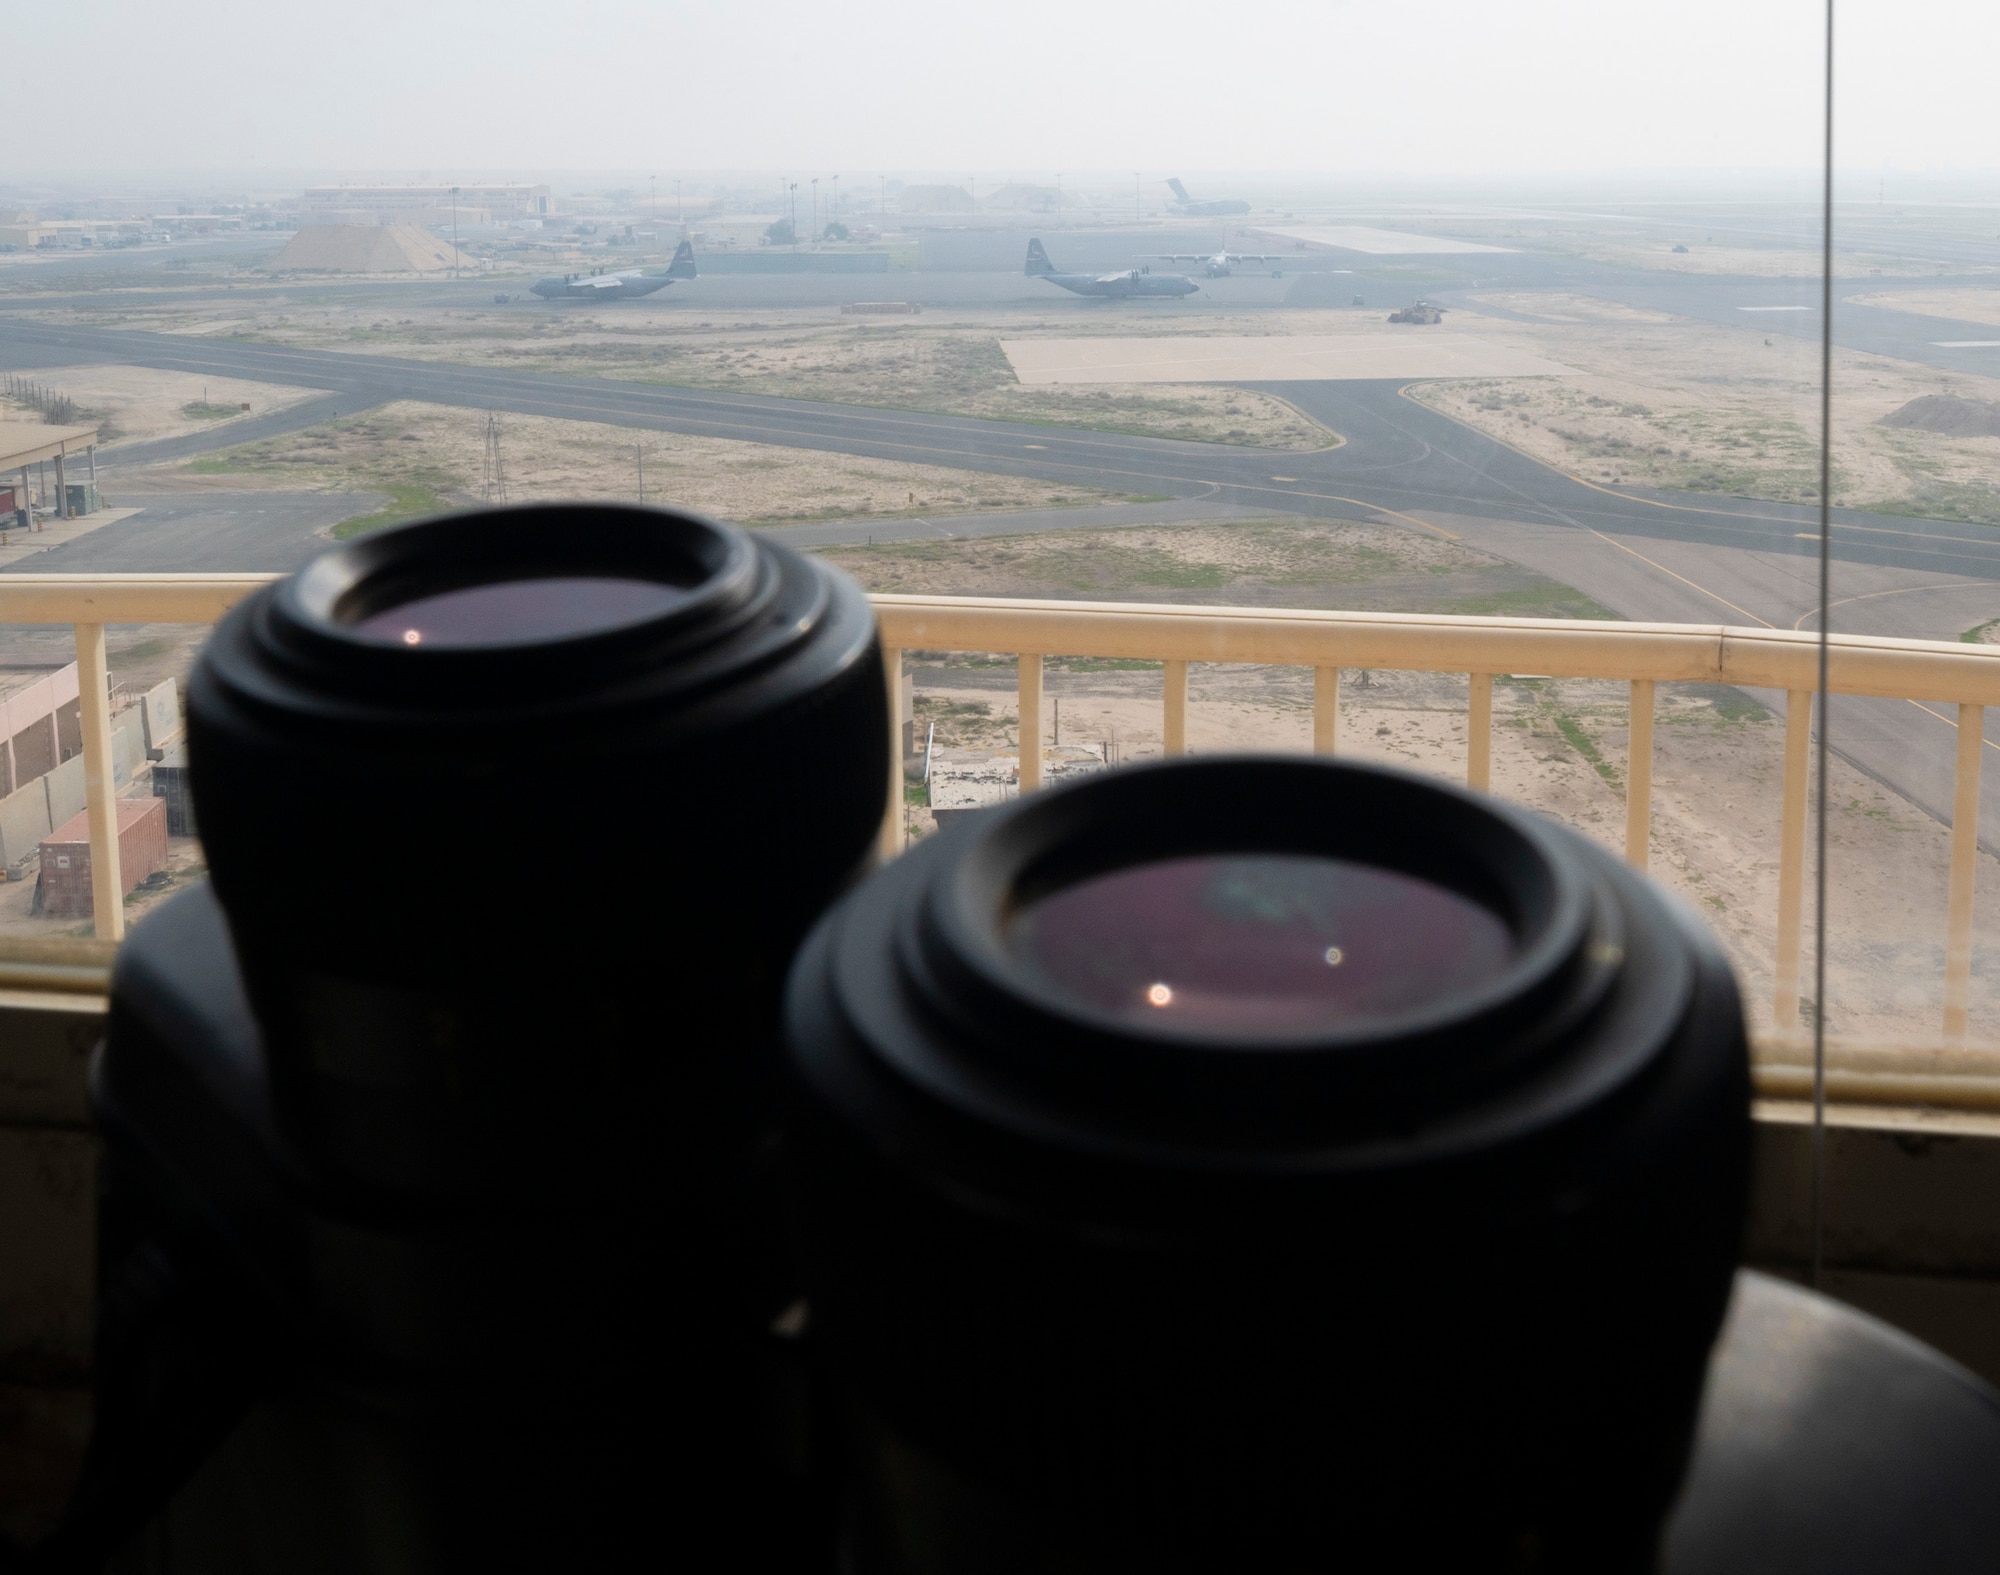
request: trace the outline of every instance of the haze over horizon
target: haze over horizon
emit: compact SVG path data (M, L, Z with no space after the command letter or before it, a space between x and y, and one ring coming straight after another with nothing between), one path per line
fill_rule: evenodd
M1820 0L1690 0L1663 14L1568 0L1501 8L1456 0L1369 7L1347 0L1274 0L1245 17L1197 0L1153 0L1139 26L1120 8L960 13L902 0L883 0L859 14L788 0L742 9L600 0L561 12L523 0L408 6L356 0L340 20L232 0L202 6L111 0L64 9L6 0L6 29L26 81L68 64L83 94L10 118L0 175L43 178L100 171L397 171L447 173L616 169L1091 170L1315 172L1423 177L1706 170L1807 171L1819 164L1822 15ZM1989 62L2000 52L2000 8L1961 0L1850 0L1839 9L1838 164L1853 172L2000 170L2000 128L1990 114Z

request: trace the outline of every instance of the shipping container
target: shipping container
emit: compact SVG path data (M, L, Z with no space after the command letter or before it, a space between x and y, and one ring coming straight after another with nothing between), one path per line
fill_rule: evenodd
M88 810L75 815L42 842L35 910L53 917L94 917ZM130 798L117 800L121 875L127 893L167 864L167 805L160 798Z

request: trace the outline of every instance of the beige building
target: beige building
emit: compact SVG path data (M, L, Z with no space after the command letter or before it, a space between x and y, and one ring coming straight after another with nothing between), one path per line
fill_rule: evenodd
M40 223L33 212L0 210L0 248L25 249L41 244L43 240L55 233L53 226Z

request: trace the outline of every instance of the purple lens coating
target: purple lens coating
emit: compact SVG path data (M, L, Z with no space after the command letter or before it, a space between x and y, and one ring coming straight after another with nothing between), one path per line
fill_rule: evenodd
M1462 994L1495 978L1511 961L1516 947L1506 922L1484 906L1438 885L1381 868L1327 857L1273 854L1226 854L1177 858L1133 866L1064 887L1025 907L1008 928L1013 951L1073 1002L1138 1025L1257 1040L1336 1030L1353 1019L1402 1013Z
M356 633L373 640L415 648L472 648L520 645L575 638L651 621L684 605L690 595L686 589L657 581L612 577L573 576L513 580L474 585L424 596L369 614L351 626Z

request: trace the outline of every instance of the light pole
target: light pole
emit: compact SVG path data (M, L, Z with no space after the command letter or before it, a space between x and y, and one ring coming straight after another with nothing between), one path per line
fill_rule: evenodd
M456 212L459 187L455 185L451 188L452 202L453 266L453 274L455 281L459 276L459 256L457 218Z
M819 212L817 204L817 187L819 183L819 178L814 176L811 180L811 201L813 237L816 246L820 236L820 229Z
M838 199L839 192L838 183L840 176L836 174L831 177L832 185L829 214L829 223L837 223L839 210Z
M798 188L798 183L790 183L790 203L788 218L792 233L792 248L795 253L797 249L796 218L796 192Z

